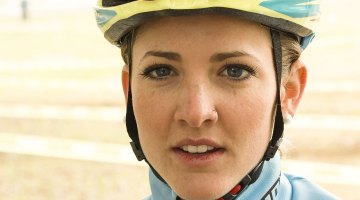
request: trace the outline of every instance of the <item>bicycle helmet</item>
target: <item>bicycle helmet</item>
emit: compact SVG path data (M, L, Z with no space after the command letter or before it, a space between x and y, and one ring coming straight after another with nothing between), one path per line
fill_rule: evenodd
M164 16L189 15L193 13L219 13L230 14L261 23L267 26L278 30L295 34L301 38L300 42L303 49L309 44L314 35L314 29L320 17L319 4L319 0L226 0L99 0L95 8L97 24L103 33L106 39L113 44L117 45L121 45L121 40L127 32L143 23L144 21L156 16Z

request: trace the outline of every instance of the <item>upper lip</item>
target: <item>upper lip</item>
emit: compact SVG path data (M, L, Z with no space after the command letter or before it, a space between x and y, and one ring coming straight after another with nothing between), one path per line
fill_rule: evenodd
M180 148L187 145L196 146L204 145L211 146L215 148L221 148L221 146L217 143L214 141L210 139L205 138L199 139L193 139L187 138L182 140L181 140L177 143L176 144L175 148Z

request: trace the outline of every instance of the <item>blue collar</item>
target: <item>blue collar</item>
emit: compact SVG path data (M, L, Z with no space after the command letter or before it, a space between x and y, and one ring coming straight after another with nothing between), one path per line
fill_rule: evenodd
M261 174L257 181L252 184L241 193L239 197L236 198L237 200L242 199L273 199L278 195L279 191L280 162L280 157L277 153L271 161L266 161ZM162 200L166 199L171 200L176 200L177 195L171 188L156 177L150 169L149 175L150 179L150 185L152 194L149 200Z

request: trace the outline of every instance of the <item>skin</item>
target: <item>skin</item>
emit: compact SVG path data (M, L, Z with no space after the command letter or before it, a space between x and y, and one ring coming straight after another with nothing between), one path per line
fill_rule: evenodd
M259 24L218 15L171 17L157 19L143 25L137 31L133 49L133 73L131 78L134 112L137 122L141 146L147 159L178 195L184 199L195 200L216 199L230 191L261 159L271 137L276 90L275 75L269 30ZM294 114L303 92L306 80L306 67L299 59L293 64L292 69L281 88L282 101L284 114ZM189 143L199 145L210 143L217 147L215 152L203 157L192 154L181 152L180 147ZM130 79L127 66L122 73L124 94L127 100Z

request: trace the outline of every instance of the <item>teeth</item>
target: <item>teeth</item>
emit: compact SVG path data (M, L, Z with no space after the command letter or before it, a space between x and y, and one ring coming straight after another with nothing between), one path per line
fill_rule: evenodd
M207 146L205 145L200 145L202 146L198 146L197 149L197 153L203 153L207 151Z
M205 145L195 146L190 145L186 145L186 146L181 147L182 150L190 153L204 153L208 151L210 151L214 149L214 147Z
M197 153L197 148L198 147L189 145L188 148L188 152L193 153Z

